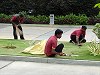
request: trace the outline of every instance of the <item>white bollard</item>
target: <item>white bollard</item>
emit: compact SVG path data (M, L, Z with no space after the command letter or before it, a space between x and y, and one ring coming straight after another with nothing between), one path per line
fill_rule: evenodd
M54 25L54 14L50 14L50 25Z

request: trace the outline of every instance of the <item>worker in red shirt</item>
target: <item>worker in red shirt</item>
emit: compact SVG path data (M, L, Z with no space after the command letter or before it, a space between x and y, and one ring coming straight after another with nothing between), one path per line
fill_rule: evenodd
M62 37L63 31L59 29L58 28L55 32L55 35L50 37L47 42L45 46L45 48L44 52L46 56L51 57L55 57L55 55L59 55L62 56L66 54L62 52L62 50L64 46L63 44L59 44L57 47L57 38L61 39L60 38Z
M82 44L80 43L85 43L86 42L85 35L86 35L86 31L87 27L86 26L82 26L81 29L76 30L71 33L70 40L71 38L70 43L78 44L76 45L81 46Z
M13 28L13 33L14 39L18 39L17 32L19 33L20 37L20 39L24 39L23 32L21 25L22 22L23 24L24 16L21 14L16 14L12 16L11 21Z

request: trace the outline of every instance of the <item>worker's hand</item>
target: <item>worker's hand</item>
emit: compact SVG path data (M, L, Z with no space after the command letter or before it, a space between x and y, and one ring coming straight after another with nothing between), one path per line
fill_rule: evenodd
M18 25L19 26L21 26L20 22Z
M59 53L60 56L66 56L66 54L64 53Z

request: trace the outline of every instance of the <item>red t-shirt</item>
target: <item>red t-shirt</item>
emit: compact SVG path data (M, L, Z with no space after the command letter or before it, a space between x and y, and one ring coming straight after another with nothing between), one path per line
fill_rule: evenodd
M85 37L86 32L81 29L77 30L74 31L74 33L73 31L71 35L75 35L79 37L81 35L83 35Z
M20 18L19 15L14 15L11 19L12 22L19 23L23 23L24 18Z
M55 54L53 53L52 52L53 47L55 49L57 46L57 37L55 36L51 36L48 40L45 46L45 48L44 53L48 56L53 55L51 54Z

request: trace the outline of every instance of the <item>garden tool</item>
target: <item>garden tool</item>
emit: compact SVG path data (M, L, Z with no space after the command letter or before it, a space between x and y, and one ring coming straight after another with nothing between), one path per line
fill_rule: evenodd
M19 35L23 35L23 33L16 25L16 29L19 34Z

